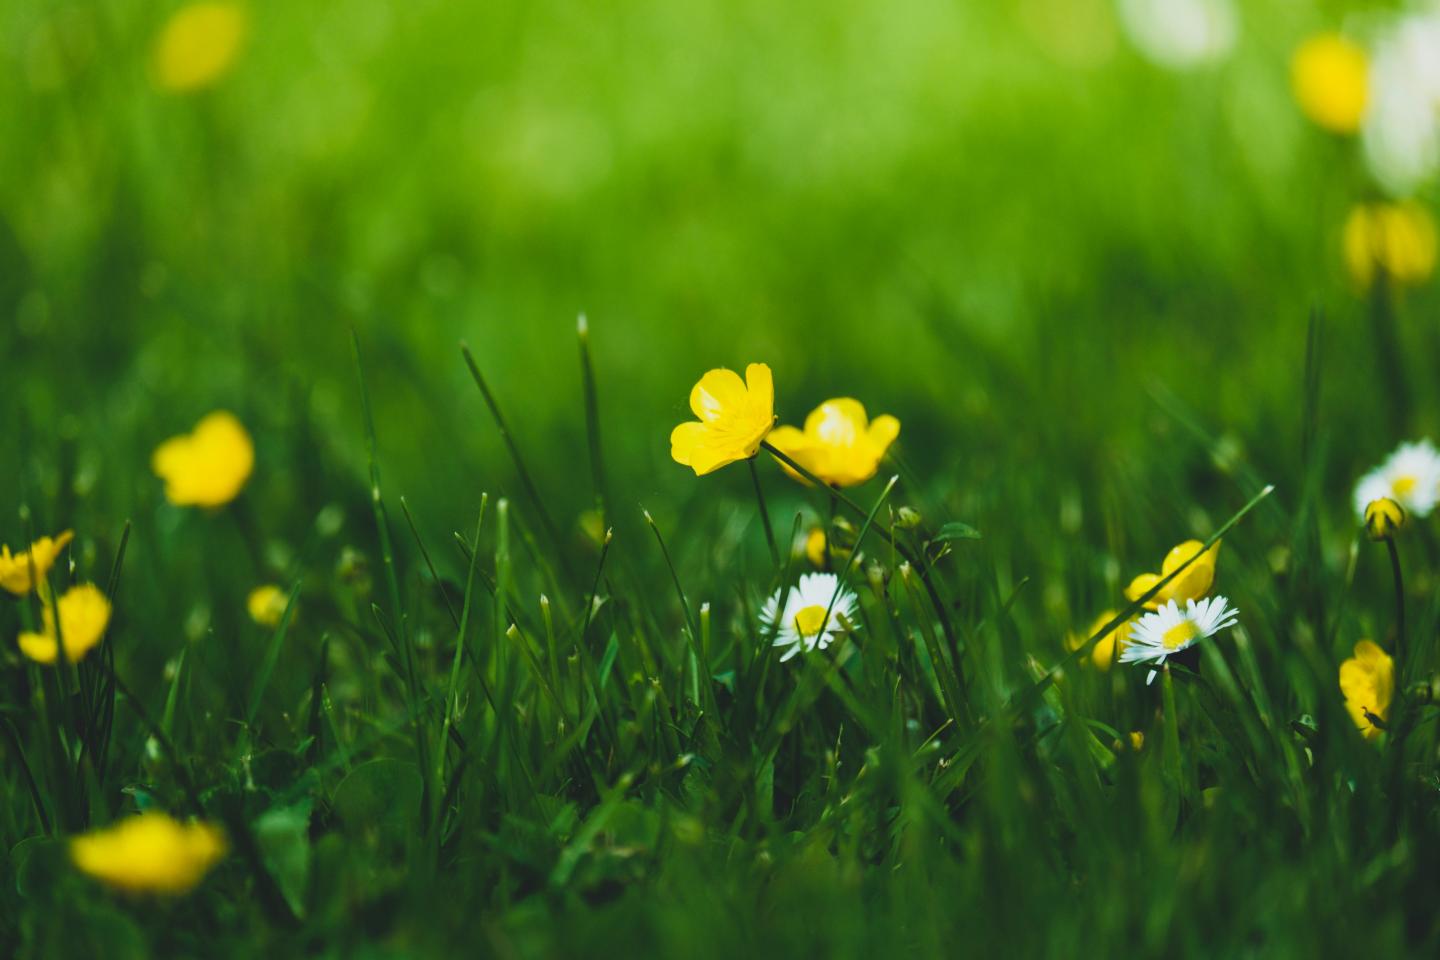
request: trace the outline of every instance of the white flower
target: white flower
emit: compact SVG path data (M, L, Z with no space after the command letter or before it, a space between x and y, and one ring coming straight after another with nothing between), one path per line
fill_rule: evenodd
M1120 654L1120 663L1149 661L1158 667L1169 657L1237 622L1237 612L1222 595L1197 601L1188 599L1183 612L1174 600L1141 618L1132 628L1127 644ZM1147 684L1152 682L1158 670L1152 669L1147 677Z
M1354 495L1354 504L1357 515L1363 520L1366 508L1371 502L1384 498L1394 500L1409 513L1420 518L1428 515L1440 498L1440 453L1427 438L1417 442L1401 444L1381 465L1364 476L1357 484Z
M1173 69L1185 69L1220 60L1228 54L1235 44L1238 18L1231 0L1117 0L1119 19L1128 36L1141 53L1156 64Z
M1362 141L1367 162L1374 176L1392 193L1404 197L1417 189L1433 174L1440 161L1440 7L1435 7L1402 17L1376 38L1370 73L1371 92L1362 131Z
M856 595L843 585L834 573L810 573L801 576L796 587L778 590L766 601L761 614L762 625L774 635L774 646L788 648L781 657L782 661L790 659L802 650L824 649L841 634L853 630L857 603Z

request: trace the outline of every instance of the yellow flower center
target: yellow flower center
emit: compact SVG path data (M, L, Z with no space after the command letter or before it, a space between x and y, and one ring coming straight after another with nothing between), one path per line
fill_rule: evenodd
M1194 623L1189 620L1185 620L1166 631L1162 639L1163 645L1169 650L1176 650L1197 637L1200 632Z
M826 620L826 608L819 605L811 605L799 611L795 618L795 625L802 637L809 636L818 636Z
M1418 484L1418 479L1413 475L1405 475L1395 479L1392 484L1392 491L1399 497L1405 497L1412 493Z

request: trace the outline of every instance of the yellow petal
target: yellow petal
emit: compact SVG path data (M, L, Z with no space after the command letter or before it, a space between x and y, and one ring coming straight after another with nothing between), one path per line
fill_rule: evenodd
M900 421L892 415L885 414L878 417L869 425L869 441L881 457L893 442L897 439L900 432Z
M770 367L763 363L750 363L746 369L746 384L748 389L750 405L756 417L773 422L774 395L773 376Z
M747 387L735 371L721 368L707 371L691 390L690 407L701 422L712 422L726 414L735 415L745 405L747 398Z
M42 664L52 664L56 662L58 654L58 644L54 636L42 633L28 632L22 632L18 638L18 644L21 651L24 655L32 660Z
M670 438L672 459L685 466L690 466L695 456L696 450L704 443L707 432L705 425L698 422L691 421L680 424L673 430Z

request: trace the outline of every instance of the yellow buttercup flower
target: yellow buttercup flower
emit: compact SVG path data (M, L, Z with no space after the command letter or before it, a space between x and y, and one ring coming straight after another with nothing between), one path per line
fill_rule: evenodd
M247 599L247 608L250 616L259 625L272 628L278 626L284 614L288 600L288 594L277 585L267 584L258 587L251 591Z
M1145 738L1143 732L1139 731L1131 731L1129 735L1130 746L1133 751L1138 752L1143 749Z
M191 891L226 853L227 845L223 832L216 826L199 822L183 823L162 812L147 812L122 820L118 824L71 839L70 846L71 861L83 872L115 888L132 893L184 894Z
M900 423L894 416L883 415L870 422L862 404L853 398L834 398L823 403L808 415L803 430L790 426L777 427L769 438L773 445L826 483L839 487L853 486L865 482L874 476L883 457L900 432ZM797 479L804 479L796 472L785 465L786 472Z
M826 561L826 548L827 538L823 527L815 527L810 530L805 539L804 546L804 551L807 558L817 568L824 566Z
M1339 668L1339 685L1345 700L1346 709L1366 739L1375 740L1383 730L1374 723L1374 719L1387 720L1394 684L1394 669L1392 657L1371 640L1362 640L1354 646L1354 656L1344 661Z
M1115 658L1126 646L1134 620L1130 620L1122 623L1111 631L1097 640L1089 655L1089 661L1102 672L1108 672ZM1107 610L1095 618L1090 627L1084 634L1070 634L1066 641L1070 650L1077 650L1092 636L1114 618L1118 611Z
M1293 92L1302 111L1313 121L1322 127L1335 133L1350 134L1359 130L1368 101L1369 91L1367 54L1363 48L1338 33L1322 33L1308 39L1295 51L1291 63L1291 79Z
M1361 287L1369 287L1379 274L1386 276L1398 284L1416 286L1428 280L1434 272L1437 258L1437 229L1434 219L1425 207L1415 201L1400 203L1381 203L1355 206L1344 224L1343 247L1346 265L1354 281Z
M35 588L34 577L43 583L46 575L63 549L73 538L73 532L67 530L54 537L45 536L32 543L28 551L12 555L8 545L0 546L0 587L18 596L23 596Z
M1172 600L1182 605L1189 600L1199 600L1207 595L1213 584L1220 545L1218 541L1145 604L1147 609L1154 610ZM1137 600L1159 582L1204 549L1203 541L1189 540L1174 547L1164 559L1160 574L1144 573L1134 578L1125 591L1125 596L1132 601Z
M216 411L204 417L191 433L170 438L157 447L152 458L152 470L165 481L165 496L174 505L215 508L227 504L237 496L250 476L254 463L254 450L251 438L237 418L225 411Z
M213 85L233 66L244 43L248 29L248 13L241 4L230 2L197 2L181 7L164 25L156 41L153 58L153 75L158 86L170 92L187 93Z
M45 603L42 608L43 632L22 632L18 638L19 647L26 656L39 663L48 664L56 662L62 644L68 662L77 662L99 643L108 624L111 612L111 604L100 589L92 584L81 584L72 587L60 597L57 604ZM55 610L58 605L58 635Z
M671 433L671 455L676 462L692 468L697 476L705 475L731 463L754 457L774 425L774 394L772 372L766 363L748 364L744 381L734 372L727 369L717 369L707 372L690 392L690 407L699 420L680 424Z
M1390 538L1402 528L1406 521L1406 512L1394 499L1382 498L1370 502L1365 509L1364 523L1367 534L1371 540L1378 541Z

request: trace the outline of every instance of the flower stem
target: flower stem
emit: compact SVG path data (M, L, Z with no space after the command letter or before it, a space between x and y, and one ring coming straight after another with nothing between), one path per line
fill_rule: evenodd
M1384 537L1390 559L1395 593L1395 627L1396 631L1395 650L1396 669L1395 674L1397 686L1403 687L1406 663L1406 638L1403 577L1397 549L1393 537Z
M754 487L757 503L773 564L778 568L780 564L780 557L763 491L755 465L755 461L752 457L747 463Z

